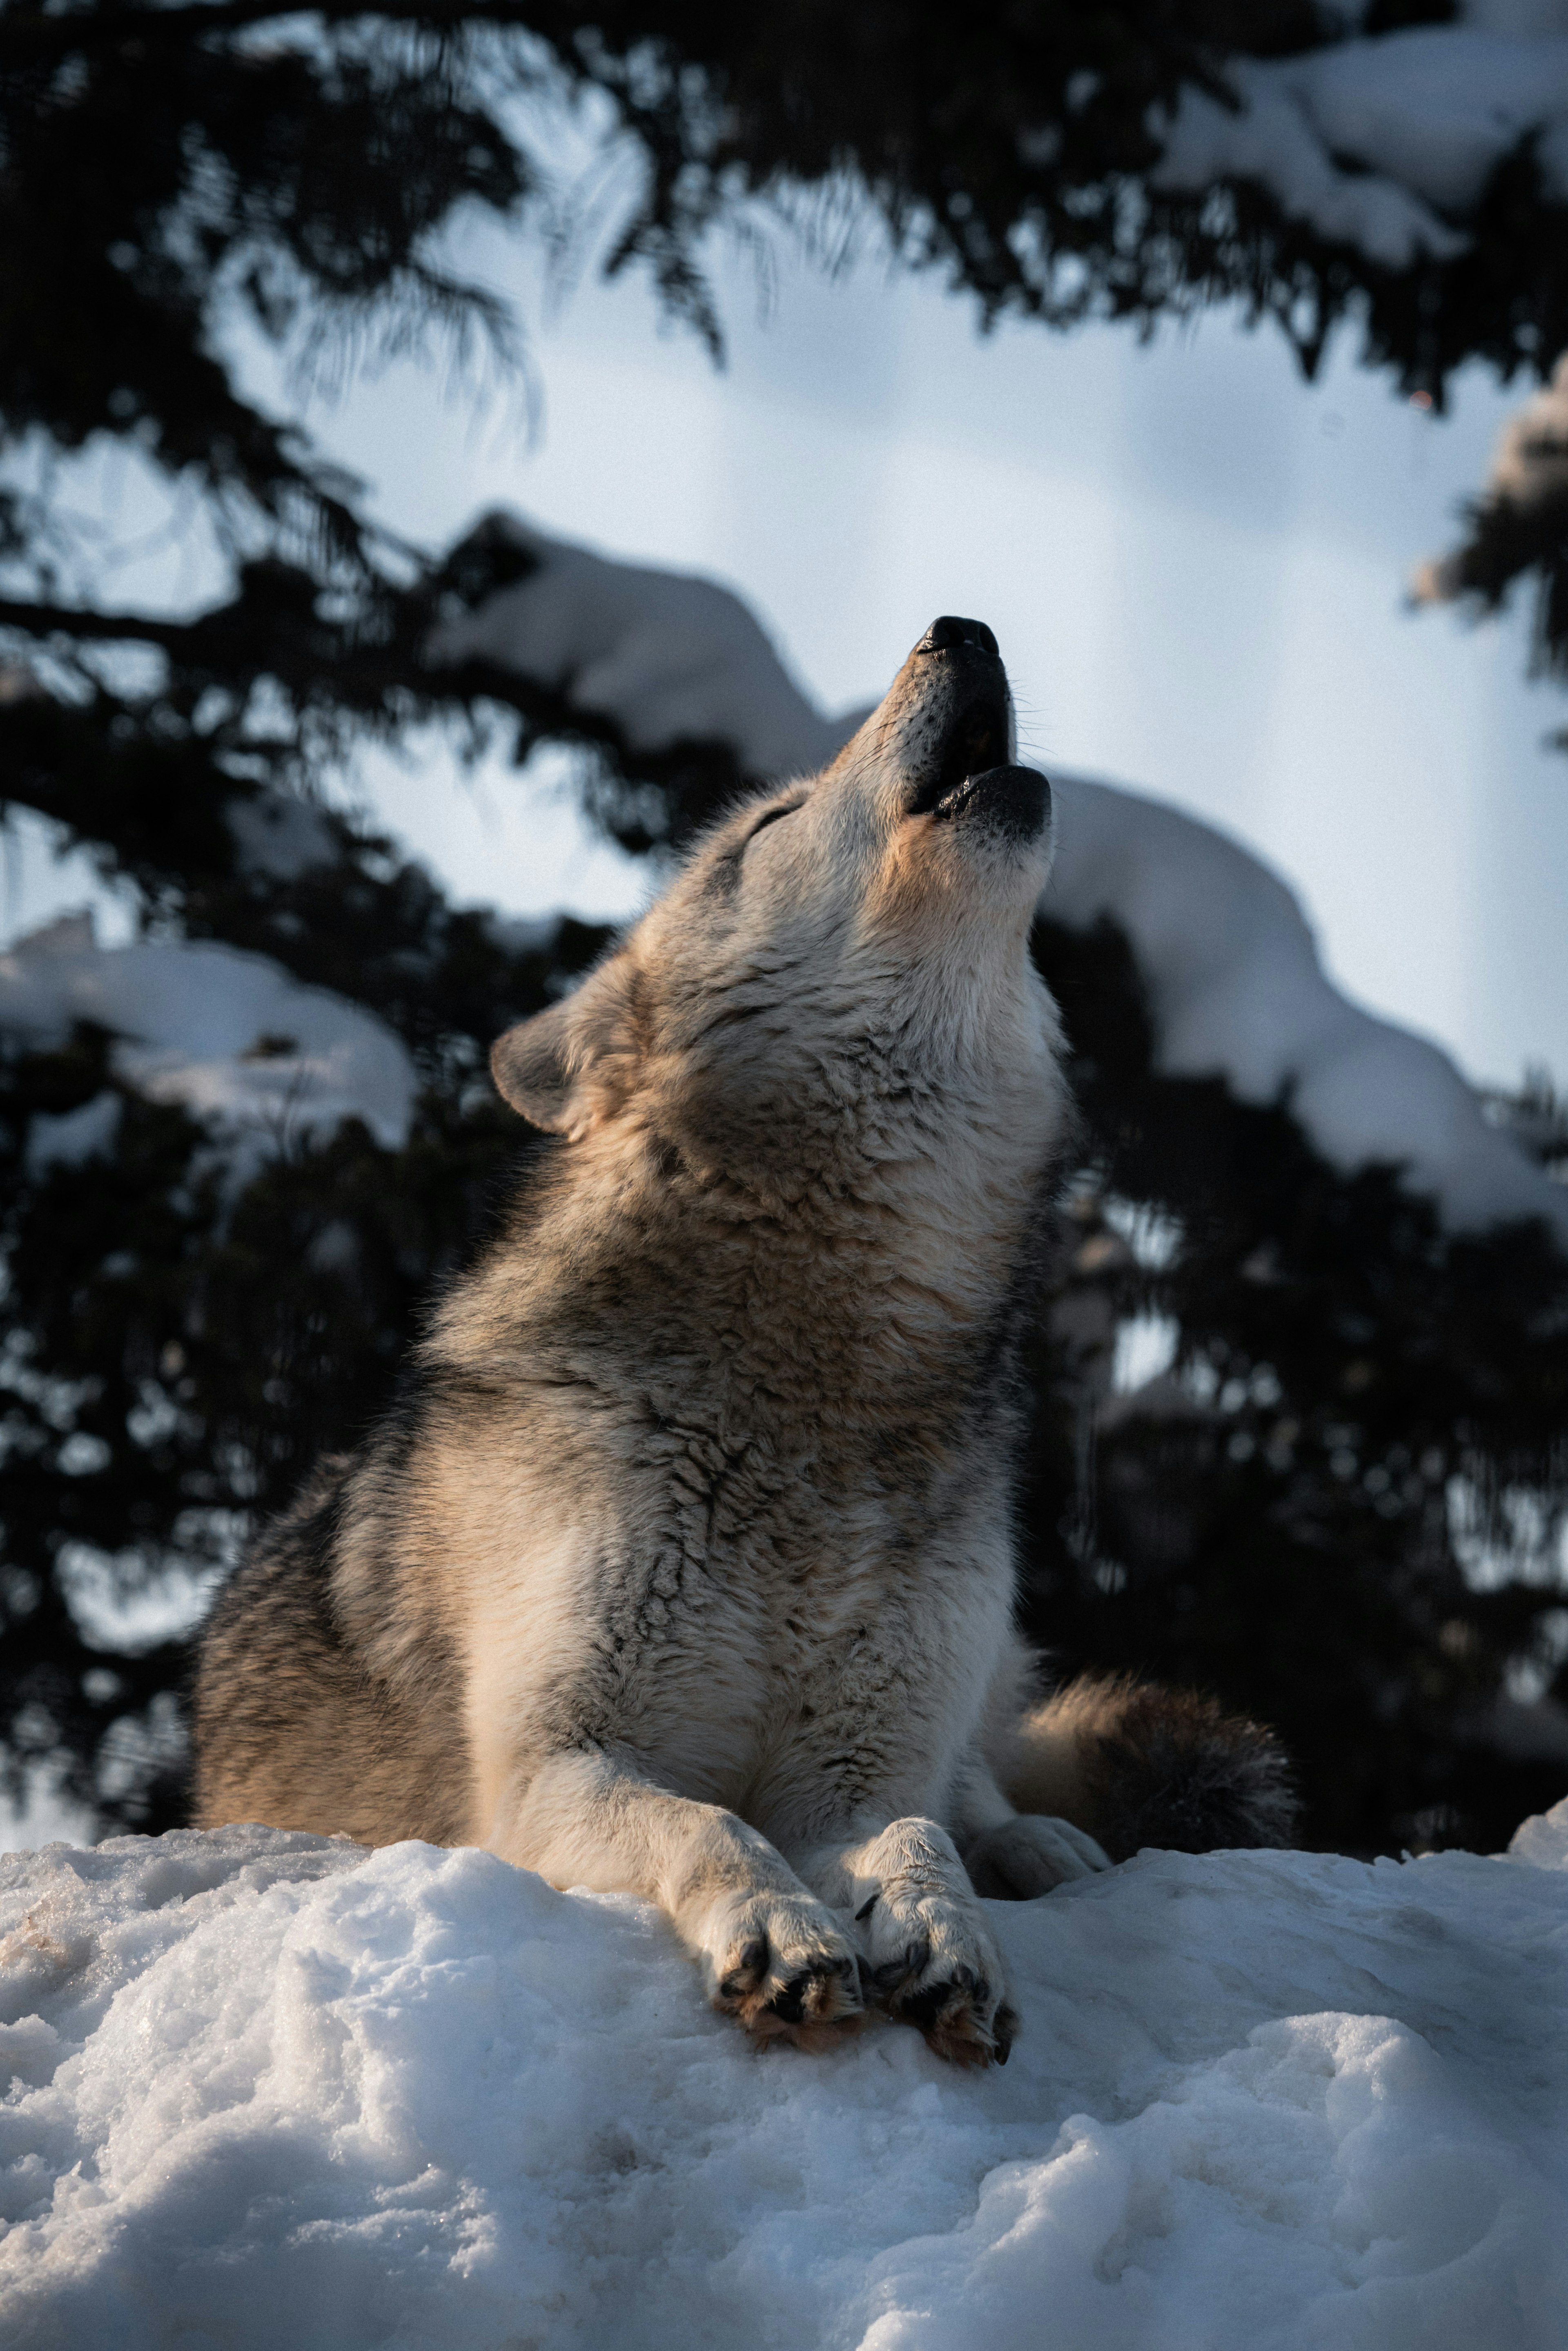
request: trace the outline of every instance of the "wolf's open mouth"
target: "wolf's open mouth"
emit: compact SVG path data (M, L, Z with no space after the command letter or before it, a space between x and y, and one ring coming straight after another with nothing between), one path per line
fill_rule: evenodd
M944 814L943 803L956 797L969 779L1009 761L1009 733L1006 705L998 696L979 695L963 710L949 729L938 766L907 806L906 815Z

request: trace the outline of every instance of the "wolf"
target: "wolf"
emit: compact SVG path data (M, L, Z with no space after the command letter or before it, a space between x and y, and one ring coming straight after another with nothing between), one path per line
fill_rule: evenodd
M1039 1700L1015 1626L1013 1489L1024 1401L1019 1369L1071 1116L1058 1013L1030 957L1030 927L1052 856L1050 784L1017 759L1011 697L994 635L982 622L943 615L921 637L884 699L824 772L761 794L708 832L660 900L570 996L501 1037L491 1067L505 1100L547 1134L495 1243L434 1310L402 1398L357 1455L328 1463L235 1577L204 1635L194 1706L197 1818L206 1826L245 1819L385 1842L476 1843L560 1885L631 1891L661 1906L700 1967L709 1999L756 2038L827 2047L880 2008L959 2064L1004 2062L1018 2023L984 1896L1032 1897L1154 1839L1195 1847L1289 1840L1289 1779L1271 1735L1200 1699L1102 1679Z

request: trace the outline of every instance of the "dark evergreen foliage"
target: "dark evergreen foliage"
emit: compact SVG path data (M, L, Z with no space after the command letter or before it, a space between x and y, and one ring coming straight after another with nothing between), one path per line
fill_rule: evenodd
M1041 1341L1036 1447L1026 1502L1031 1627L1066 1665L1145 1670L1207 1687L1278 1726L1299 1766L1312 1842L1352 1852L1455 1842L1496 1850L1524 1813L1555 1802L1568 1754L1511 1755L1496 1706L1512 1663L1568 1695L1559 1654L1562 1584L1542 1573L1568 1489L1568 1265L1538 1227L1454 1237L1383 1167L1341 1176L1316 1154L1286 1106L1240 1103L1220 1081L1161 1076L1154 1067L1154 1034L1124 939L1108 925L1088 938L1042 922L1035 951L1064 1008L1093 1156L1082 1179L1058 1305ZM1180 1337L1172 1372L1137 1405L1106 1396L1107 1348L1122 1318L1153 1311L1170 1317ZM1459 1542L1490 1532L1506 1553L1491 1589L1478 1589L1460 1566Z
M246 1527L287 1500L320 1451L354 1445L391 1395L423 1302L473 1244L527 1144L519 1123L473 1075L497 1017L486 1008L477 1034L456 1028L436 971L419 1019L426 1035L444 1012L448 1022L406 1146L389 1151L352 1120L329 1139L279 1149L234 1196L227 1152L183 1110L150 1103L112 1078L102 1034L82 1030L68 1050L19 1056L0 1068L0 1239L7 1280L0 1308L0 1437L5 1470L0 1517L0 1716L14 1792L35 1757L65 1764L68 1791L125 1825L166 1827L183 1817L184 1645L167 1641L145 1651L103 1604L84 1604L83 1582L96 1572L127 1599L182 1569L201 1574L232 1555ZM122 1103L110 1148L75 1165L31 1166L26 1145L37 1118L79 1108L108 1090ZM537 1008L604 944L605 933L569 923L549 953L513 958L502 980L506 1019Z
M1524 150L1494 175L1469 252L1396 276L1290 222L1255 188L1157 195L1146 114L1190 78L1222 90L1225 56L1289 54L1343 29L1312 0L1183 0L950 10L784 0L771 10L620 0L585 17L541 0L295 11L274 0L37 5L0 6L0 792L89 851L160 930L250 947L376 1011L410 1046L423 1090L408 1146L389 1153L359 1126L286 1150L241 1186L195 1121L123 1089L99 1033L0 1067L1 1729L13 1780L48 1755L110 1821L160 1826L179 1815L181 1646L141 1646L82 1598L93 1563L132 1593L170 1564L209 1567L323 1448L351 1442L390 1392L423 1297L470 1244L524 1139L482 1080L485 1045L591 959L599 935L569 925L540 947L446 900L394 847L317 808L309 857L267 857L255 841L357 741L444 721L464 738L575 744L592 813L632 850L675 840L740 780L721 747L692 743L649 760L555 694L476 664L438 671L421 659L431 622L515 576L517 550L483 531L438 564L374 526L361 488L247 397L223 353L237 323L298 353L480 336L509 353L509 321L444 263L444 235L471 209L546 230L559 199L531 134L541 93L593 97L644 174L611 261L651 267L670 304L717 340L701 261L706 232L758 194L802 223L829 258L858 187L909 262L936 267L991 316L1159 318L1236 297L1280 323L1310 369L1338 320L1359 319L1372 359L1435 397L1465 358L1543 371L1568 338L1563 226ZM1366 1845L1437 1832L1494 1840L1536 1792L1484 1736L1503 1667L1541 1636L1542 1594L1516 1579L1478 1594L1459 1576L1444 1499L1457 1477L1486 1504L1562 1488L1563 1268L1537 1236L1447 1243L1386 1174L1334 1176L1288 1115L1151 1074L1148 1027L1120 943L1049 934L1041 951L1069 1009L1092 1144L1079 1201L1140 1204L1180 1235L1167 1266L1140 1266L1086 1209L1040 1347L1041 1410L1025 1510L1037 1621L1070 1662L1136 1663L1197 1680L1281 1721L1301 1760L1319 1836ZM68 463L112 445L191 504L226 583L197 614L104 609L99 542L73 514ZM1140 1300L1173 1314L1209 1407L1163 1420L1103 1411L1103 1337ZM80 1165L38 1166L36 1122L109 1094L121 1102L111 1142ZM1441 12L1378 3L1387 27Z
M1504 605L1516 585L1528 580L1533 586L1532 660L1535 669L1568 680L1568 488L1558 487L1523 500L1501 494L1475 502L1467 516L1464 543L1442 564L1454 593L1479 613L1494 612ZM1542 439L1542 454L1560 466L1568 459L1568 446L1558 441ZM1568 735L1558 735L1558 747L1568 747Z

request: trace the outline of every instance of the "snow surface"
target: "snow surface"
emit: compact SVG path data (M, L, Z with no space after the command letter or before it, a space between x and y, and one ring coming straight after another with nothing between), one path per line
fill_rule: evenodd
M1354 1006L1325 977L1310 927L1292 892L1260 860L1215 829L1166 805L1108 784L1052 775L1058 797L1058 861L1041 911L1079 928L1108 914L1125 930L1152 997L1161 1067L1177 1074L1223 1074L1244 1100L1267 1102L1290 1089L1295 1112L1323 1155L1346 1170L1373 1159L1406 1164L1412 1185L1433 1195L1451 1223L1465 1229L1511 1217L1542 1216L1568 1239L1568 1196L1487 1120L1476 1094L1438 1048ZM539 560L530 579L487 600L440 639L442 659L472 651L555 685L615 718L641 748L658 749L685 735L726 739L758 777L814 772L849 737L863 713L830 720L804 700L740 601L716 585L625 564L549 538L514 517L496 516Z
M497 2351L856 2346L864 2351L1557 2351L1568 2283L1568 1802L1521 1831L1511 1860L1452 1854L1403 1865L1286 1854L1155 1854L1029 1904L991 1906L1025 2026L1009 2069L977 2077L943 2067L913 2032L879 2023L834 2056L758 2055L708 2010L664 1920L632 1899L560 1892L482 1852L409 1844L380 1851L256 1827L48 1850L0 1861L0 2053L14 2077L0 2113L0 2326L10 2351L74 2351L81 2346Z
M62 917L0 955L0 1035L32 1050L65 1041L75 1020L91 1021L118 1035L112 1064L121 1080L154 1101L178 1103L256 1140L331 1130L347 1115L360 1115L382 1144L396 1148L406 1136L415 1090L413 1068L401 1041L371 1015L326 990L303 986L267 957L214 943L147 942L106 950L97 944L90 914ZM70 1113L35 1120L29 1146L36 1167L110 1149L119 1114L119 1100L108 1092Z
M1356 246L1375 261L1402 270L1424 256L1449 257L1469 242L1462 227L1495 167L1526 138L1533 137L1546 195L1568 200L1568 9L1490 0L1466 11L1467 21L1354 39L1279 60L1228 59L1223 72L1239 104L1233 110L1190 86L1169 118L1156 113L1149 126L1165 149L1154 185L1196 191L1227 179L1251 180L1328 238Z

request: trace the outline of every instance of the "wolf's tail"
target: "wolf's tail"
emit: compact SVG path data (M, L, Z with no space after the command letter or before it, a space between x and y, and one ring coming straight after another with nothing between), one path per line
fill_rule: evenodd
M1285 1753L1270 1730L1245 1718L1226 1715L1212 1698L1128 1678L1082 1676L1019 1718L998 1762L1004 1792L1019 1811L1064 1816L1094 1836L1116 1862L1148 1845L1189 1852L1292 1844L1300 1810Z

